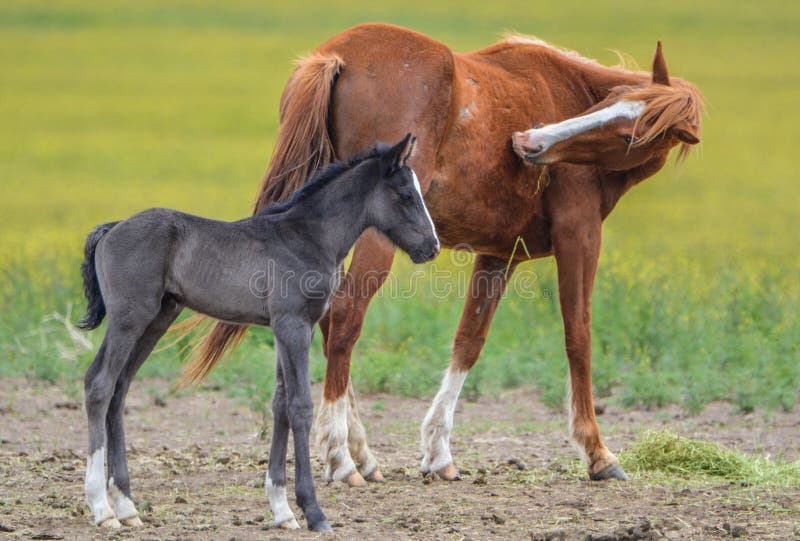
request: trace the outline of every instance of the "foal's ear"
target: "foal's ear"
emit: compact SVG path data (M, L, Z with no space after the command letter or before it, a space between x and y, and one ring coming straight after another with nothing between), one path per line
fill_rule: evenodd
M407 135L411 135L411 139L406 146L402 155L401 167L405 167L409 159L412 155L415 149L417 137L410 134Z
M654 57L652 71L652 82L655 84L659 84L667 86L670 86L670 82L669 75L665 59L664 59L662 51L662 43L659 39Z
M415 139L409 132L403 140L386 151L380 158L381 171L384 176L391 176L404 165L414 147Z

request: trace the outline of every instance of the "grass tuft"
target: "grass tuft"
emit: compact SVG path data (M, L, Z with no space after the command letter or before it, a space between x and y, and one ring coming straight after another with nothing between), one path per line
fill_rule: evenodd
M777 462L765 457L748 455L713 442L694 440L676 435L666 430L660 431L648 431L621 454L620 460L624 468L632 473L655 472L681 476L686 478L700 476L715 477L749 485L757 485L800 486L800 461L790 462Z

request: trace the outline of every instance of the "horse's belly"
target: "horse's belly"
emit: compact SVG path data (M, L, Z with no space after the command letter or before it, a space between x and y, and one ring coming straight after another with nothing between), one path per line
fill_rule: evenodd
M448 166L438 169L434 174L425 199L435 223L440 240L445 246L456 247L482 253L507 256L511 254L518 238L522 238L529 252L535 257L550 255L551 249L549 223L543 214L542 203L543 180L527 175L514 175L509 171L495 179L496 172L488 171L475 175L475 169L466 174L458 174L457 169L466 173L470 166L459 167L448 161Z

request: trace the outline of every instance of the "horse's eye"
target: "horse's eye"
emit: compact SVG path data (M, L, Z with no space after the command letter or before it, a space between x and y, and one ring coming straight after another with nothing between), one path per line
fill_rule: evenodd
M411 190L401 193L401 199L405 201L410 201L413 197Z
M632 143L632 137L629 135L623 135L622 137L625 143L629 145Z

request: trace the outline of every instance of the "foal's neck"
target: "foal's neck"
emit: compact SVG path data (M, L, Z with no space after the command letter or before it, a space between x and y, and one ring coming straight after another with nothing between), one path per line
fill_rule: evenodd
M268 211L260 215L278 225L287 242L301 241L303 245L311 247L317 255L322 256L338 266L343 260L358 238L368 226L366 203L372 183L368 175L359 174L356 167L341 174L324 186L296 202L285 211L271 214Z

